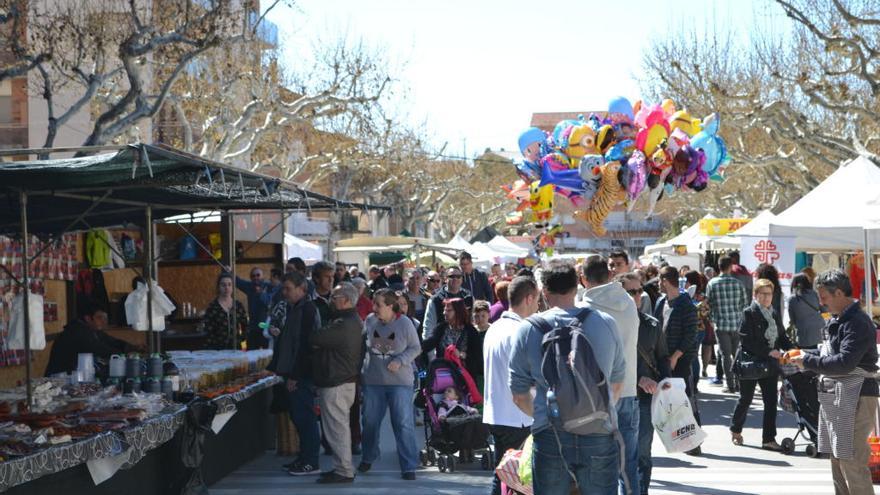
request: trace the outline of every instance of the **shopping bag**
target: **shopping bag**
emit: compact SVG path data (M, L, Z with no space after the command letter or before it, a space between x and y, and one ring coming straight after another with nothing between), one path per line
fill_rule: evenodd
M30 292L28 300L29 310L30 350L43 350L46 346L44 323L43 295ZM23 303L23 295L18 293L13 300L12 309L9 326L9 335L7 344L7 348L11 350L22 350L25 348Z
M532 464L532 460L534 447L533 442L533 437L531 434L526 440L523 446L523 453L520 459L520 464L518 470L518 476L521 484L528 486L532 486L533 477Z
M531 483L526 484L522 482L519 476L519 469L522 464L523 451L519 450L509 449L504 455L500 463L495 469L498 478L509 488L526 495L532 495L533 492Z
M667 378L659 383L653 397L651 407L652 424L660 437L668 453L685 452L697 448L706 439L706 434L697 423L694 417L690 402L685 391L685 381L681 378ZM664 385L668 383L672 385L664 390Z
M125 304L126 320L135 330L144 331L149 330L149 321L147 318L147 301L148 293L147 286L142 283L138 283L136 288L126 299ZM175 306L165 294L163 289L153 282L152 288L153 296L152 309L153 331L161 331L165 329L165 317L171 314Z

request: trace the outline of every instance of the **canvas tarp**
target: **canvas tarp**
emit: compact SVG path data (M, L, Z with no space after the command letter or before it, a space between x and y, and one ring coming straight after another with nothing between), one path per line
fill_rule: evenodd
M769 236L787 236L796 237L796 249L802 251L849 251L863 249L866 232L870 245L874 248L880 246L880 198L880 168L867 158L860 157L851 161L833 173L814 189L780 214L770 223Z

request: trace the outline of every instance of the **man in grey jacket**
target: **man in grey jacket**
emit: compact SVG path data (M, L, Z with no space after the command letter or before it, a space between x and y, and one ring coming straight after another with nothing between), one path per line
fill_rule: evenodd
M356 383L359 374L363 348L362 325L355 306L360 292L349 282L342 282L332 290L330 297L332 308L330 321L309 337L313 349L314 383L317 388L323 426L326 439L332 447L334 466L333 470L321 474L318 483L348 483L354 480L354 470L351 454L351 434L349 422L349 412L355 399Z
M583 268L586 290L583 297L582 305L609 315L614 321L623 346L626 368L626 372L619 400L616 406L619 430L625 443L625 470L621 473L620 492L626 494L627 481L633 493L639 493L638 480L638 439L640 414L637 393L637 346L640 321L635 303L619 282L610 280L611 274L609 261L602 257L596 256L588 259Z

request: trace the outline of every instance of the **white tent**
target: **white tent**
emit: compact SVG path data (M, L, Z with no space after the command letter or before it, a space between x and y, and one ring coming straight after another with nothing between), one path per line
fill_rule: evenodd
M290 234L285 233L284 238L284 242L286 250L285 259L292 257L300 257L308 264L323 260L323 248L319 245L306 241Z
M487 244L497 255L506 257L523 258L528 256L529 251L515 244L503 236L499 235L489 241Z
M875 229L880 223L880 167L863 156L851 161L833 173L820 184L785 211L781 213L771 222L769 234L773 236L787 236L796 237L796 249L815 251L856 250L863 249L866 241L872 246L880 246L880 229Z
M711 240L709 244L713 250L729 249L734 250L740 249L741 243L740 236L748 236L765 237L769 235L769 231L770 223L777 217L769 210L764 210L748 223L744 226L732 233L717 239Z
M700 223L699 221L685 229L680 234L665 242L657 244L651 245L645 247L644 255L647 256L657 254L670 254L674 253L674 246L683 245L687 247L688 253L696 253L701 254L705 252L710 237L700 233ZM712 214L708 214L702 219L710 219L715 218Z
M447 246L457 249L461 250L468 251L472 249L472 245L466 240L459 235L457 233L447 244Z

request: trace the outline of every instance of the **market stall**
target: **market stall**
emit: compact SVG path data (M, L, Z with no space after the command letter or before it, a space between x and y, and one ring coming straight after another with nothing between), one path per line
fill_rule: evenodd
M94 367L81 361L74 380L88 383L69 385L74 375L57 379L33 379L32 372L33 336L47 339L46 354L54 337L42 331L44 309L20 311L23 370L20 388L0 392L0 490L15 493L57 493L60 486L71 492L178 493L186 483L212 482L264 451L269 440L252 425L267 424L269 390L279 379L262 371L271 352L235 350L197 353L164 353L159 335L166 320L153 311L161 288L153 283L144 284L143 330L148 357L113 356L104 384L93 383ZM146 280L155 280L162 253L157 244L158 219L206 211L221 211L222 260L215 260L216 250L200 241L192 226L173 225L191 236L197 249L210 253L207 262L236 270L235 215L267 210L279 212L280 222L266 226L266 234L278 228L290 212L378 208L329 198L278 179L202 159L167 147L140 144L113 148L113 152L84 157L0 164L0 195L7 207L0 210L0 234L12 237L13 256L1 260L0 269L21 296L23 309L42 299L38 276L47 276L40 261L53 250L83 250L81 235L71 242L68 232L96 231L89 246L123 256L100 229L122 227L140 235L142 257L130 265ZM52 256L49 273L68 274L61 268L75 266L81 260ZM196 457L183 452L199 433L207 447ZM64 299L76 305L76 292L68 291ZM197 410L208 410L199 416L207 425L191 418ZM63 320L74 311L66 306ZM98 152L91 148L65 151Z
M837 253L847 255L862 251L871 262L864 264L864 286L857 292L864 292L868 312L872 311L872 300L876 297L877 287L869 282L876 277L872 272L876 266L873 254L876 247L880 245L880 193L880 167L867 158L858 157L839 168L815 188L775 218L769 225L769 238L793 237L795 249L813 253Z

